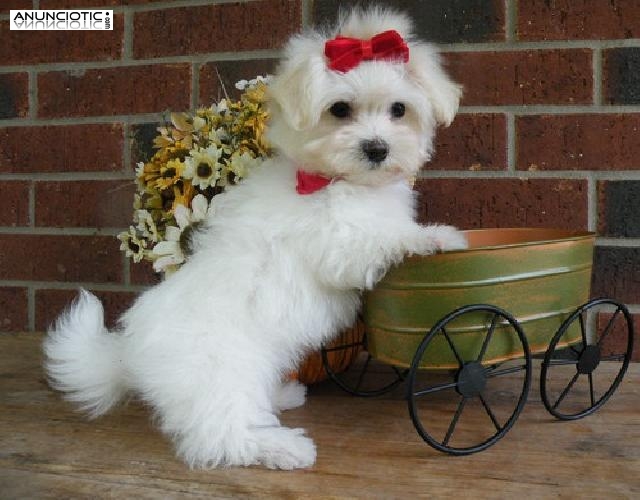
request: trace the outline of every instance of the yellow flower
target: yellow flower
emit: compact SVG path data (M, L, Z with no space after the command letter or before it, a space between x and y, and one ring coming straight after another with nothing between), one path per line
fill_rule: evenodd
M153 186L161 190L166 189L174 185L182 179L186 165L178 159L172 159L160 167L160 176L153 181Z
M187 179L191 179L193 185L203 190L210 186L215 186L217 181L221 179L221 173L222 165L218 162L223 151L215 145L197 150L192 150L189 157L185 159L186 167L184 171L184 175Z

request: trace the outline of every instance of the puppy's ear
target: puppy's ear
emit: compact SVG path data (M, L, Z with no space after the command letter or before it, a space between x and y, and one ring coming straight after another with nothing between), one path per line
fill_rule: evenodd
M311 128L319 121L323 103L321 101L324 94L324 84L327 70L322 51L324 47L324 40L318 35L311 35L294 37L288 43L285 49L285 56L279 66L275 76L268 88L269 98L279 106L283 117L294 130L301 130Z
M432 107L437 123L447 126L452 122L457 111L462 93L462 87L451 80L442 67L440 57L433 46L419 43L410 44L410 54L408 66L408 70L411 77L424 91Z

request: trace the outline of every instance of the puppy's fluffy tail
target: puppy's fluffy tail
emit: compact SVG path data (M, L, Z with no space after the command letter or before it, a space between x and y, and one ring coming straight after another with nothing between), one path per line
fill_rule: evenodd
M85 290L81 290L79 297L73 305L60 316L53 328L49 329L48 334L44 342L45 367L52 387L66 393L66 398L77 404L81 410L87 412L90 418L95 418L105 413L121 400L127 392L124 369L122 365L122 349L119 336L108 332L104 325L104 314L102 305L96 297Z

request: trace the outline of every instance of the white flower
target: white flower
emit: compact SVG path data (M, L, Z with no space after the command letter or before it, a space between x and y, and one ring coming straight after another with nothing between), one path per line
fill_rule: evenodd
M125 256L132 258L135 263L139 262L145 257L146 240L140 239L134 227L130 225L129 231L120 233L117 237L121 242L120 250L125 252Z
M201 130L206 124L207 123L205 119L199 116L195 116L193 120L193 130L197 132Z
M153 264L155 272L170 272L185 261L185 256L181 241L186 230L195 223L203 221L206 217L209 210L209 203L204 195L198 193L191 202L192 208L190 209L180 204L174 209L174 216L179 227L171 226L167 226L164 241L157 243L152 250L152 254L156 259Z
M241 178L246 178L249 173L253 168L261 163L261 160L255 158L250 154L246 151L241 154L239 154L236 152L232 154L228 168L237 176Z
M218 103L214 103L210 106L210 110L215 114L221 114L227 111L228 111L228 105L226 99L222 98Z
M220 171L223 166L217 162L222 154L222 149L213 144L205 148L194 149L190 151L190 156L185 159L186 167L183 176L188 179L191 179L193 185L203 190L210 186L215 186L220 177Z
M243 79L235 83L235 85L236 89L241 90L245 90L247 86L249 83L247 80Z
M143 236L153 242L157 242L159 237L157 228L156 224L153 219L151 214L148 210L144 209L136 209L134 212L134 221L137 225L137 229L141 232Z
M153 267L156 272L166 271L171 269L185 261L185 257L180 245L181 229L174 226L166 226L165 239L154 246L152 250L152 256L156 259L153 263Z
M221 127L222 128L214 129L210 130L208 134L208 138L210 142L220 147L224 141L229 141L230 137L228 133L225 129Z

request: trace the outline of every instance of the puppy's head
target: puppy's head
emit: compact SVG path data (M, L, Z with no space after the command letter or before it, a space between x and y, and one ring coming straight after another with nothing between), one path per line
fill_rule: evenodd
M356 10L343 17L335 33L326 35L316 32L296 36L290 40L285 49L285 56L270 86L270 103L271 119L269 139L280 151L306 170L343 178L359 184L380 184L401 176L413 176L430 157L435 130L438 124L449 125L457 111L461 88L450 80L443 70L434 47L412 39L410 21L404 16L387 10L371 9L366 11ZM366 57L347 68L332 69L333 60L325 54L325 44L339 36L366 41L389 30L396 30L408 50L408 60L404 53L384 57Z

